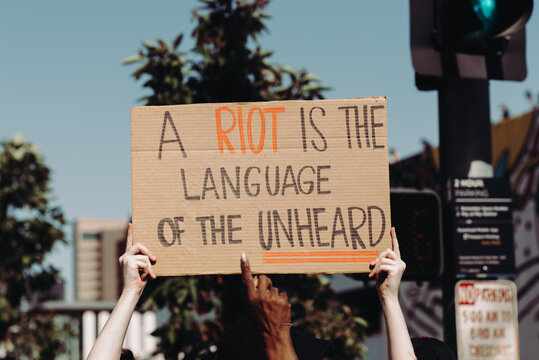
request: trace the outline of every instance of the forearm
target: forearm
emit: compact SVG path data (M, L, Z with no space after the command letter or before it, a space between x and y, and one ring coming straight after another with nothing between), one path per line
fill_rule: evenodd
M407 360L416 359L415 355L409 334L403 314L399 303L398 298L389 298L381 301L382 307L384 314L387 333L388 349L388 360Z
M122 346L131 317L138 301L140 295L133 291L126 291L124 290L105 325L99 335L87 359L88 360L119 359L121 354Z
M266 353L268 360L298 360L298 358L293 347L293 346L289 330L288 332L281 334L277 336L272 336L264 337L264 342L266 346Z

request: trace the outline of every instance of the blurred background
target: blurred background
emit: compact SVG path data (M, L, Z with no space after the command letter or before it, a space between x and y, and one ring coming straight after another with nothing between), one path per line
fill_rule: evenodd
M418 91L410 48L410 2L321 1L230 1L164 0L152 3L135 0L78 2L58 1L1 2L0 7L1 66L0 105L0 176L0 239L3 249L0 285L0 357L83 359L122 290L117 258L123 251L126 227L131 213L130 158L130 110L133 106L201 102L244 101L387 96L392 187L438 190L438 100L436 91ZM539 288L534 284L539 276L539 255L537 219L537 169L539 78L539 20L536 10L526 24L527 77L522 82L490 80L489 127L492 123L492 158L494 173L510 179L514 201L515 279L519 293L522 359L539 352ZM136 312L125 343L140 358L204 359L212 357L222 329L233 316L211 312L227 301L227 287L216 280L195 278L178 281L168 278L154 284ZM307 285L296 294L300 314L305 315L304 327L319 336L352 324L336 322L337 314L360 321L352 338L358 346L347 346L347 334L334 335L343 359L385 357L385 342L374 285L344 277L307 276L301 279L282 279L283 284L301 281ZM413 278L402 287L403 303L412 335L443 338L440 279L436 273L433 280ZM217 73L226 71L229 77L247 82L243 89L222 89ZM327 322L316 325L308 319L319 317L323 310L305 301L312 296L323 300ZM194 319L192 327L177 329L171 324ZM185 305L185 312L173 313L174 301ZM199 292L208 301L193 300Z

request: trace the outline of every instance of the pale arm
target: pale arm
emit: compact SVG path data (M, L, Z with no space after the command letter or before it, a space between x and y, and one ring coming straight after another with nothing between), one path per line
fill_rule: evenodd
M123 271L124 287L121 295L108 320L100 333L86 360L116 360L120 358L124 338L132 315L136 305L150 277L155 279L155 275L151 267L151 261L155 261L156 259L147 248L138 243L134 245L132 243L132 224L129 224L126 245L126 252L119 259Z
M371 264L372 270L368 277L375 277L377 281L377 288L384 316L387 333L388 351L388 356L389 360L415 360L416 358L405 320L399 303L398 294L399 285L406 266L401 259L398 242L394 227L391 231L392 245L393 249L385 249Z
M119 359L121 353L123 341L132 315L139 298L139 295L133 292L129 292L123 291L118 302L112 312L103 329L100 333L94 345L91 350L87 360L108 359Z

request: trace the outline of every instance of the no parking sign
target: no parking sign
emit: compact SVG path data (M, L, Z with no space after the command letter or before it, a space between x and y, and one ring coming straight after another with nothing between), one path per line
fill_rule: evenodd
M502 280L485 281L481 280L461 280L456 285L455 292L457 341L459 360L481 360L485 359L494 360L519 360L518 327L517 296L516 286L512 281Z

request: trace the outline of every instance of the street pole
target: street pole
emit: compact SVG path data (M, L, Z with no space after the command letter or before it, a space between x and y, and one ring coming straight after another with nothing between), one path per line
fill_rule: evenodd
M444 267L443 277L444 337L447 344L457 353L455 315L454 291L456 282L455 256L453 242L453 227L447 193L449 180L453 178L468 178L471 163L478 160L490 165L492 164L491 130L490 117L489 81L484 79L450 78L440 78L438 89L439 119L439 147L441 196L442 200Z

